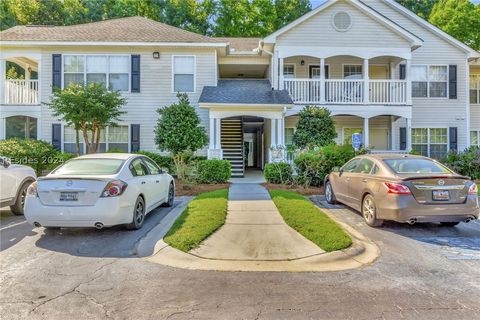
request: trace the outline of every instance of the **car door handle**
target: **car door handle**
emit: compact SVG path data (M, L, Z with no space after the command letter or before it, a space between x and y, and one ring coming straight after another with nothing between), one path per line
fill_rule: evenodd
M141 181L141 184L145 184L146 182L145 181Z
M156 183L159 183L161 181L157 180L156 179Z

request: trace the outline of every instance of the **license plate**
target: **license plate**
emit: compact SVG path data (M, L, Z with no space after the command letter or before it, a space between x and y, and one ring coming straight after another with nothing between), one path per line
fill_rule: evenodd
M60 201L78 201L78 193L76 192L61 192L60 195Z
M450 197L449 196L449 191L445 190L434 190L432 195L432 199L438 201L448 201Z

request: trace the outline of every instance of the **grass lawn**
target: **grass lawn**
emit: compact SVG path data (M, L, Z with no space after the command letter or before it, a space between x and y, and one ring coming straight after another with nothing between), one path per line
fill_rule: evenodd
M171 246L185 252L197 247L202 241L214 232L225 223L227 212L228 189L224 189L203 193L199 195L190 202L185 210L179 217L164 238L164 241Z
M294 192L283 190L269 190L270 194L280 213L287 224L308 239L317 245L322 249L329 252L346 248L352 244L352 240L348 234L336 223L332 220L323 212L307 199L303 196Z

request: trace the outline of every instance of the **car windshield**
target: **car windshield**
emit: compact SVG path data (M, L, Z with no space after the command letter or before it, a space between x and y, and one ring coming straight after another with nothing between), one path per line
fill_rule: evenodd
M396 173L402 174L403 173L434 173L451 174L452 172L448 169L442 165L438 163L428 159L403 158L405 159L388 159L383 161Z
M55 170L52 174L59 175L110 175L118 173L124 162L124 160L116 159L99 159L92 158L90 159L74 159L67 162Z

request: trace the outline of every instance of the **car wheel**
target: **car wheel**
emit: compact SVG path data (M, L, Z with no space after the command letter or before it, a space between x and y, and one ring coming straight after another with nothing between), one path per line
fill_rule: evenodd
M335 204L338 203L335 196L331 183L328 181L327 180L325 187L325 195L327 203L331 204Z
M139 196L136 201L134 208L133 214L133 218L131 223L126 225L126 228L130 230L136 230L140 229L143 225L143 224L145 217L145 203L142 197Z
M447 227L453 227L459 224L459 222L441 222L441 225Z
M28 188L32 182L33 181L28 181L23 184L19 190L16 200L15 204L11 206L10 207L12 213L16 215L23 215L24 213L24 208L26 193Z
M366 223L370 226L373 227L378 227L382 225L383 224L383 220L379 219L377 219L377 211L374 199L372 195L368 194L364 198L362 202L362 214Z
M168 197L168 198L167 202L163 203L162 206L165 207L172 207L174 203L175 192L173 184L170 184L169 188Z

